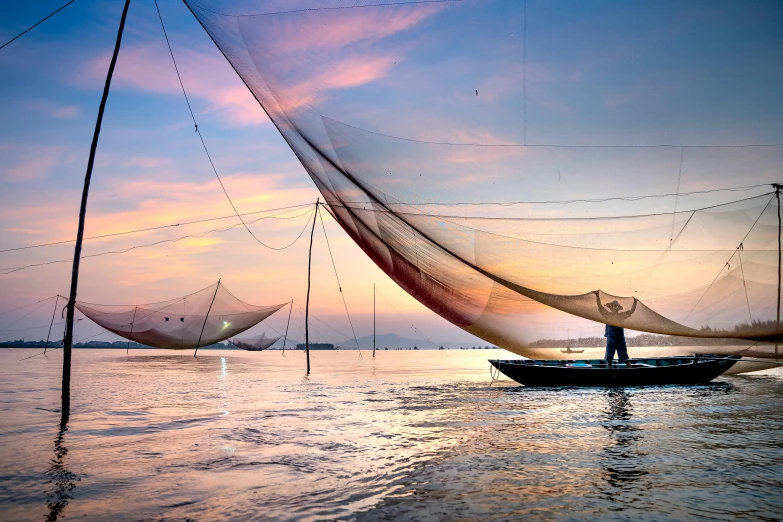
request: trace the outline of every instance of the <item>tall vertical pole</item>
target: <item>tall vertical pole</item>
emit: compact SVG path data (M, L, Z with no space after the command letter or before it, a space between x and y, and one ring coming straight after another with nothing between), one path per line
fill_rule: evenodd
M220 278L216 286L216 289L206 315L199 338L197 342L196 348L194 352L194 358L197 354L197 351L199 347L210 312L216 298L217 293L219 289L221 282Z
M778 280L777 303L776 328L776 335L780 335L780 320L781 298L781 230L782 226L781 217L780 189L782 185L776 184L772 184L775 188L778 207L777 211L779 228L778 233ZM778 349L778 342L775 345L775 352L777 355Z
M782 226L781 218L781 214L780 191L781 185L777 184L773 184L777 201L778 210L777 211L779 228L778 233L778 280L777 303L776 330L780 331L780 319L781 297L781 224Z
M308 263L307 292L305 314L305 340L306 362L307 374L311 373L310 372L309 336L309 309L311 280L311 271L312 249L315 225L317 220L320 201L319 197L316 202L311 233L309 250Z
M375 283L373 286L373 355L371 356L375 357L376 347L376 296Z
M288 320L287 324L282 347L282 353L284 356L286 341L287 343L287 334L289 330L291 314L292 310L293 303L293 299L292 298L289 313Z
M57 308L57 306L59 299L59 294L57 294L55 303L52 317L49 330L48 329L47 340L45 346L44 354L46 354L46 350L47 351L50 338L51 331Z
M132 340L132 336L133 330L135 326L135 316L137 312L138 307L134 307L134 312L132 320L131 325L130 333L126 349L126 355L128 355L129 351L129 347Z
M101 126L112 78L119 52L130 0L126 0L121 18L113 54L108 71L93 136L83 188L73 263L71 284L66 316L66 331L63 343L64 350L62 384L62 400L63 422L67 422L67 416L65 412L69 411L70 401L71 354L73 341L74 319L74 311L77 292L79 269L89 188Z

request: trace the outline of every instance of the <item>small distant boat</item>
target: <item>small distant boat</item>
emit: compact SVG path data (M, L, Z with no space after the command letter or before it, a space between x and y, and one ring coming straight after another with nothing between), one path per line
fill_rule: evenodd
M584 351L584 349L580 350L573 350L569 345L565 350L561 350L562 353L569 353L567 354L576 353L583 353Z
M614 362L610 367L605 360L490 360L491 365L508 377L525 386L542 387L627 387L678 384L702 384L710 382L732 367L742 357L734 355L712 355L698 354L690 356L631 359L626 363Z

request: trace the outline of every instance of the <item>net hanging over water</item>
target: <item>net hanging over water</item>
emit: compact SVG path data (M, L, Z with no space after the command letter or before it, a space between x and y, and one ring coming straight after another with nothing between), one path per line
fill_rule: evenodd
M223 341L254 326L268 317L285 305L261 306L252 305L239 300L219 282L214 285L180 298L151 304L129 305L102 305L78 301L74 304L80 312L102 327L122 337L141 344L164 349L194 349Z
M230 339L228 342L235 347L241 349L249 351L262 351L268 349L278 341L283 336L267 337L265 332L259 335L251 337Z
M772 183L783 180L783 108L775 94L783 88L783 70L768 64L783 63L783 42L779 31L780 7L692 2L665 4L589 3L522 1L335 1L185 0L189 7L269 116L326 199L332 217L385 273L423 304L461 328L496 345L524 355L529 341L574 332L601 334L599 322L657 334L781 341L779 321L780 253L780 200Z

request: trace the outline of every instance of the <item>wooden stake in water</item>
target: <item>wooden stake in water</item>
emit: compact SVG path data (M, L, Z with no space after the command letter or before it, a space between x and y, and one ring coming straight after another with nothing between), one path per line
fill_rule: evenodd
M293 299L292 299L289 310L289 314L286 328L283 342L282 347L282 353L284 356L286 341L287 343L287 335L289 330L291 314L292 310L293 303Z
M135 318L137 311L138 307L134 307L134 312L131 324L130 334L126 348L126 355L128 355L129 351L129 347L132 340L132 335L135 324Z
M70 394L71 354L73 342L74 324L74 311L78 284L79 268L82 246L87 202L92 173L102 121L113 75L119 52L130 0L126 0L120 22L114 50L108 71L92 140L82 194L72 272L72 277L66 316L66 331L63 343L64 350L62 384L62 403L63 412L70 409ZM63 418L67 417L64 412Z
M315 224L317 220L320 201L319 197L316 202L311 233L308 260L307 291L305 314L305 338L306 364L307 374L311 373L310 372L309 336L309 306L311 282L311 270L312 250Z
M48 344L50 339L51 331L57 308L57 306L59 299L59 294L57 294L54 307L53 313L48 332L45 347L44 353L45 355L48 348Z
M197 354L197 351L199 347L207 321L213 305L221 283L220 278L217 284L216 289L214 294L208 310L207 314L205 318L199 338L197 342L196 348L194 352L194 358Z

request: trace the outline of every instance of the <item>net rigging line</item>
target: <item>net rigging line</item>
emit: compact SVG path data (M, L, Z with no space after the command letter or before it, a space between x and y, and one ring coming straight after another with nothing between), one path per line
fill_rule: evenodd
M8 334L19 332L33 330L48 327L51 325L46 324L37 326L11 330L5 330L1 333ZM56 322L52 324L55 325L65 324L65 322ZM0 341L0 342L4 342L5 341Z
M44 302L56 297L56 295L53 295L38 301L31 303L15 308L1 312L0 311L0 316L31 306L40 303Z
M262 241L249 229L228 193L218 172L212 159L198 125L186 92L173 52L162 17L157 0L155 0L155 4L161 25L177 76L195 128L213 171L222 189L236 216L241 222L244 227L254 240L261 245L271 250L283 250L266 244Z
M123 254L136 249L150 247L165 243L175 243L187 238L204 236L213 233L225 232L243 225L241 224L235 224L230 226L191 234L174 238L166 239L153 242L121 249L81 256L82 259L97 257L113 254ZM0 275L7 275L19 271L30 268L66 262L73 262L72 258L39 263L35 263L17 267L0 268ZM283 250L292 246L301 238L309 223L309 217L298 236L290 243L284 247L275 249L276 250ZM301 214L297 217L313 213L310 209L308 212ZM264 218L259 218L258 220L249 222L250 225Z
M415 215L426 215L430 217L470 219L494 221L583 221L612 220L673 215L673 212L654 212L643 214L612 215L579 217L578 216L556 217L506 217L484 216L468 216L456 214L440 214L432 212L425 212ZM373 212L386 212L396 215L412 214L407 212L392 210L392 207L403 206L414 207L426 205L454 206L461 205L498 205L494 203L456 203L450 204L428 203L407 203L399 201L391 203L387 202L383 204L381 209L368 209ZM698 208L678 211L679 214L709 210L764 197L776 192L771 191L757 195ZM369 210L365 207L372 202L358 203L351 204L329 204L333 207L344 208L350 210ZM384 198L388 200L388 195L383 193ZM769 184L764 184L757 187L769 186ZM673 197L676 194L668 194Z
M645 199L654 198L660 198L684 196L705 194L717 192L731 192L746 191L762 187L769 187L771 183L764 183L760 184L750 185L735 187L728 187L696 191L656 194L633 196L621 196L605 198L572 199L568 200L537 200L502 202L446 202L388 203L392 206L397 205L424 206L422 205L455 206L468 206L472 205L481 206L508 206L528 204L561 204L584 203L602 203L612 201L624 201L633 202Z
M232 218L236 217L233 213L232 215L189 221L167 225L158 226L106 234L84 238L85 241L132 234L195 224ZM0 253L30 249L63 244L74 243L76 239L65 240L10 248L0 250ZM262 213L273 212L280 210L297 209L311 206L312 203L303 204L244 213L241 215L246 216ZM289 212L282 212L271 216L265 216L250 223L252 224L262 219L294 219L302 215L298 215L289 217L278 217Z
M323 11L352 9L372 7L381 7L389 5L402 4L419 4L450 3L461 2L464 0L398 0L395 2L379 2L355 5L313 7L267 12L239 14L233 14L220 12L206 8L193 2L186 2L189 7L195 7L204 11L223 16L235 18L276 15L292 13L297 13L315 11Z
M239 301L246 308L250 314L256 314L256 312L250 309L247 303L235 296L231 291L224 287L224 290L230 295ZM262 320L261 323L271 329L282 337L282 333L280 332L271 325L266 322L266 320ZM305 225L309 224L309 218L307 224Z
M540 144L500 143L496 144L488 143L462 142L440 142L423 140L392 135L370 130L343 122L319 113L314 113L318 116L336 123L362 132L396 140L431 145L478 147L501 148L550 148L573 149L644 149L667 148L710 149L761 148L770 148L783 147L783 143L769 143L723 144L649 144L645 145L639 144L629 144L625 145L615 144Z
M320 214L320 218L323 230L331 260L338 285L339 290L349 322L354 338L356 345L359 350L361 356L361 351L355 332L350 315L348 309L346 301L341 285L337 271L335 262L333 257L328 238L326 231L322 213Z
M50 300L54 297L58 296L52 296L47 299L37 302L38 306L33 309L15 320L9 323L0 329L0 334L4 333L11 326L17 323L21 320L27 317L41 308Z
M309 316L322 324L331 330L347 340L351 338L348 335L343 333L331 326L329 324L315 316L311 311ZM294 303L294 306L297 306L301 315L305 316L303 315L305 311L299 304ZM358 343L358 339L354 336L354 340ZM322 339L326 340L326 338L321 334ZM362 348L369 350L366 346Z
M59 8L30 27L11 39L0 46L0 50L33 29L65 8L77 0L71 0Z
M679 196L680 187L682 171L684 157L684 153L685 149L683 148L681 151L677 181L677 193L675 196L674 207L670 237L670 243L674 238L674 231L677 212L677 207Z
M428 337L417 329L409 319L393 305L391 301L383 295L380 291L376 289L376 291L406 322L408 322L411 329L424 340L438 347L438 344L433 341Z
M718 279L723 271L723 266L728 266L733 258L740 250L738 246L732 253L726 263L722 265L716 276L713 280L707 287L704 292L685 317L686 321L697 307L714 284ZM746 234L740 242L741 246L750 234L772 201L776 197L773 195L753 223Z

